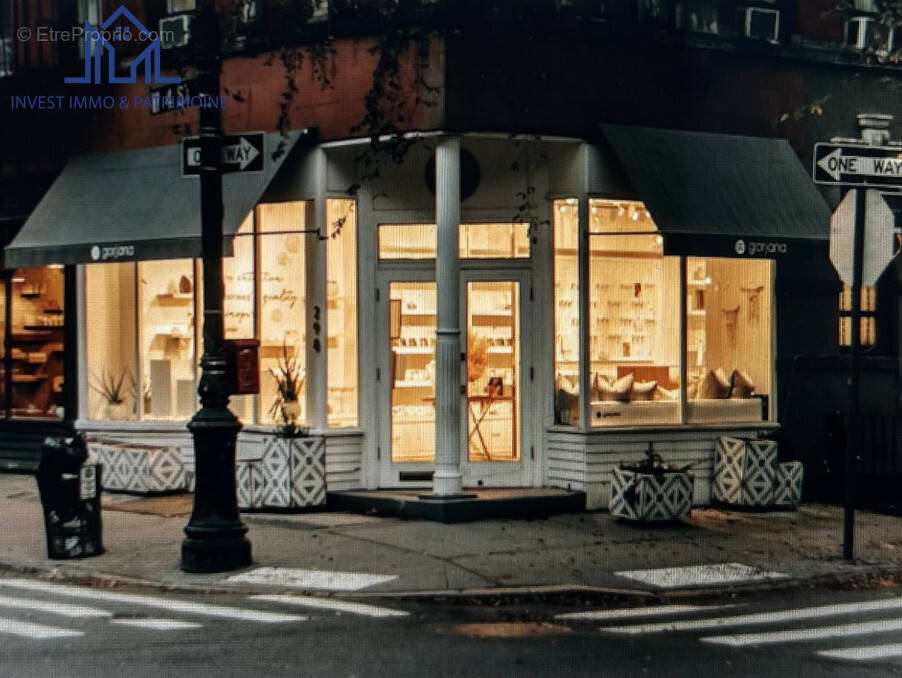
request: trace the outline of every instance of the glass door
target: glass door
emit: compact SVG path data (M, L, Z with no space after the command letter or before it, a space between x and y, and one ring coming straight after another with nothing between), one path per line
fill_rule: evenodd
M388 300L379 310L382 344L379 357L378 374L379 401L389 405L387 414L382 407L380 445L380 485L397 487L407 485L429 487L434 468L435 450L435 373L436 285L432 280L387 280L380 285L380 299Z
M462 405L466 422L463 458L464 485L472 487L487 486L529 485L524 456L523 408L525 388L523 382L526 349L522 328L524 304L525 274L505 275L503 279L490 279L487 273L465 272L461 298L464 315L462 326L467 355L465 401Z

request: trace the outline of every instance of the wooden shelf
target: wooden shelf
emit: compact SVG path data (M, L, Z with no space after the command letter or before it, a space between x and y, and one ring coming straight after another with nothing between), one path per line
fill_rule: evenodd
M419 347L421 346L411 347L399 346L392 349L396 354L415 354L424 355L433 354L435 351L435 347Z
M12 374L12 384L33 384L43 381L48 377L45 375L19 374Z

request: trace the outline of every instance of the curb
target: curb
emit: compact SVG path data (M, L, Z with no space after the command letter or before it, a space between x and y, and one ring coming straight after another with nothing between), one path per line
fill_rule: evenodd
M129 586L150 590L202 594L237 594L250 595L279 593L320 596L325 598L384 599L435 602L514 604L529 602L550 602L566 598L589 602L607 602L630 600L640 602L731 597L803 588L825 588L848 587L865 589L886 586L886 579L894 585L902 584L902 568L871 566L852 571L716 587L668 589L599 587L583 585L535 585L512 587L394 591L331 591L298 589L275 585L231 585L220 582L206 584L171 582L110 574L82 572L64 567L50 567L26 563L0 562L0 571L16 572L98 587L109 588Z

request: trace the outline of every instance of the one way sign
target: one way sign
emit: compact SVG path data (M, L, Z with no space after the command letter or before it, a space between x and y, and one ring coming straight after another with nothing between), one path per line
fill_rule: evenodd
M264 158L264 133L258 132L224 136L222 142L221 168L224 173L233 172L255 172L262 171ZM201 166L200 137L185 137L182 144L182 167L184 176L199 175Z
M879 187L902 187L902 147L882 147L862 145L840 145L824 143L817 143L814 150L813 167L813 176L815 183L822 184Z

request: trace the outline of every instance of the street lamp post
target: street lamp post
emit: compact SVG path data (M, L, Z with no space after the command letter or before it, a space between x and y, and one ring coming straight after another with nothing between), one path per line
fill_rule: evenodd
M221 160L222 130L220 110L214 105L202 105L199 112L200 176L203 281L203 354L200 361L202 371L198 390L202 406L188 425L194 441L196 476L193 512L184 530L187 536L181 546L181 569L190 572L218 572L238 569L251 564L251 545L246 536L247 528L240 520L237 504L235 480L235 454L237 435L242 425L228 408L230 384L224 339L223 316L222 222L223 214ZM194 24L191 36L196 48L199 93L204 101L216 101L218 96L221 64L218 22L213 0L203 0Z

